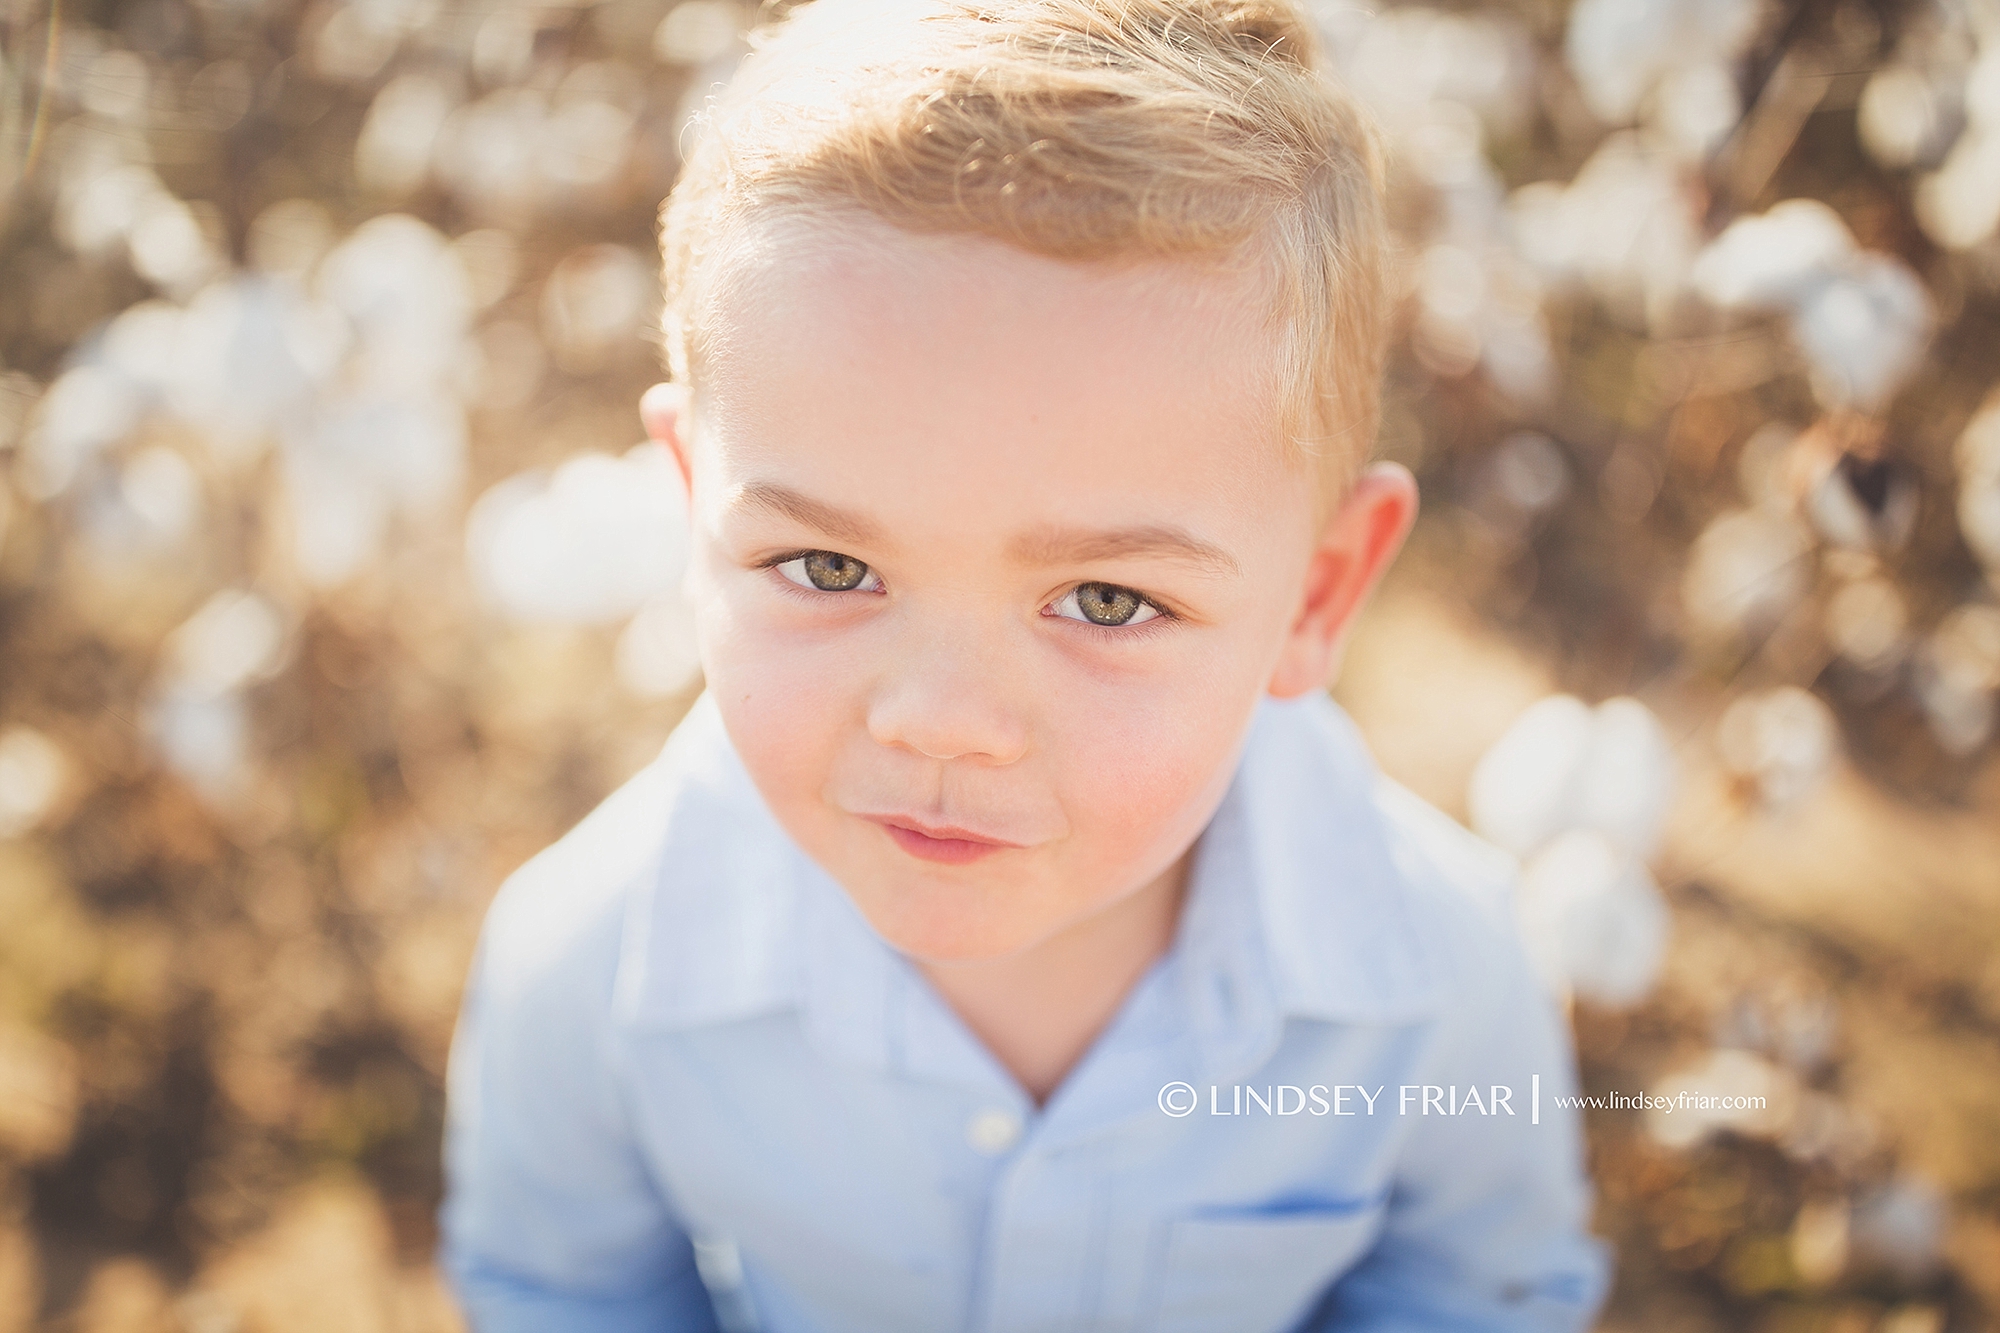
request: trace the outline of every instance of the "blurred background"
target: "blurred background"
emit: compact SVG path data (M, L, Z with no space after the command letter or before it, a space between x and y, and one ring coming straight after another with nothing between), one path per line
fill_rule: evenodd
M740 57L755 6L707 0L0 0L0 1330L413 1333L457 1327L431 1266L445 1049L479 917L500 879L650 758L700 686L676 581L683 544L673 470L637 444L636 396L656 376L654 224L694 111ZM1587 1091L1757 1097L1758 1110L1587 1112L1600 1230L1620 1255L1605 1329L1943 1333L2000 1326L2000 396L2000 2L1929 0L1500 0L1453 7L1315 5L1332 48L1391 139L1401 303L1382 449L1419 472L1426 506L1411 547L1355 640L1338 690L1394 775L1524 858L1523 928L1574 1022Z

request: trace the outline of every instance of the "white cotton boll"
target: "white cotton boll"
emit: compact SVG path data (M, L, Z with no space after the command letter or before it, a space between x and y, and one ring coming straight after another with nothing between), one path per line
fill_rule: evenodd
M1517 130L1533 104L1534 54L1519 26L1495 17L1444 13L1414 6L1364 15L1358 8L1321 14L1323 27L1347 30L1330 33L1329 46L1338 53L1344 79L1399 141L1410 128L1428 120L1443 103L1467 109L1504 134Z
M1495 449L1489 466L1493 488L1512 508L1529 515L1543 513L1557 506L1569 492L1571 483L1570 466L1564 453L1548 436L1532 431L1521 431L1508 435Z
M2000 576L2000 399L1994 399L1981 409L1967 426L1956 446L1955 455L1959 477L1957 514L1962 535L1973 552L1996 576Z
M1926 639L1919 655L1914 683L1917 697L1940 744L1949 752L1962 755L1972 753L1992 735L1996 719L1996 691L2000 691L2000 607L1970 603L1951 612Z
M1932 158L1943 148L1947 122L1938 92L1923 72L1906 65L1891 65L1875 71L1864 88L1858 107L1858 130L1865 149L1882 166L1898 170Z
M1697 258L1690 273L1691 286L1709 303L1728 310L1785 308L1800 300L1827 269L1844 261L1856 248L1850 231L1834 209L1815 199L1791 199L1775 205L1763 214L1735 219Z
M395 53L400 39L392 18L381 7L361 4L345 4L333 10L318 32L313 45L312 58L316 72L328 78L362 84L375 76Z
M13 726L0 733L0 839L15 837L37 826L55 807L68 777L69 764L62 750L38 730L25 726Z
M1571 10L1565 41L1565 55L1586 102L1594 114L1607 123L1623 123L1632 119L1670 47L1678 25L1674 0L1580 0Z
M1990 42L1967 76L1964 93L1967 128L1952 147L1938 171L1923 178L1916 191L1915 208L1920 225L1935 242L1948 249L1967 249L1980 243L2000 228L2000 42Z
M1520 857L1528 854L1557 833L1574 825L1574 777L1583 766L1590 744L1593 718L1589 706L1572 695L1552 695L1531 705L1483 755L1469 780L1468 805L1472 827L1483 837Z
M1668 910L1644 865L1597 832L1573 831L1558 836L1525 865L1517 905L1524 941L1543 978L1597 1004L1619 1007L1637 1003L1655 983L1665 952L1671 925Z
M1577 226L1577 210L1571 205L1565 185L1555 181L1540 181L1521 186L1508 197L1506 208L1508 234L1515 250L1537 269L1553 277L1577 276L1584 243Z
M180 307L162 300L147 300L126 308L108 324L97 348L102 361L151 393L165 393L171 386L178 350L182 337L182 313Z
M1935 1184L1921 1176L1908 1172L1862 1193L1854 1202L1849 1225L1850 1246L1858 1266L1886 1268L1907 1282L1918 1282L1935 1274L1943 1265L1948 1216L1946 1200Z
M319 588L334 587L355 576L380 549L388 528L392 505L380 486L357 466L344 465L337 454L295 450L286 454L284 471L292 511L293 553L307 582Z
M456 401L437 391L398 394L364 393L345 394L322 401L312 421L286 433L284 440L289 463L310 457L320 468L343 471L380 491L392 506L414 513L434 508L458 495L464 472L467 447L464 411ZM300 500L310 500L310 487L299 492Z
M169 293L182 296L192 292L225 264L211 244L192 210L184 202L163 193L144 203L127 239L133 267L143 277Z
M440 178L461 201L483 213L514 217L532 211L544 199L548 188L539 173L540 148L547 109L543 96L526 88L503 88L454 111L440 136L433 163Z
M1824 702L1808 691L1793 685L1739 697L1724 712L1717 727L1717 742L1726 768L1751 785L1763 807L1776 813L1794 808L1818 792L1831 774L1840 746L1838 724Z
M123 503L155 532L164 543L178 543L190 534L200 518L202 507L201 483L182 455L162 446L151 446L136 453L122 470L119 488Z
M67 370L52 383L36 405L28 426L23 480L30 494L39 499L49 499L67 490L106 448L120 440L137 425L149 399L145 387L109 365L86 364Z
M480 24L471 47L472 67L480 82L487 87L511 85L521 82L532 68L536 30L532 15L519 9L505 8L493 12Z
M249 719L243 696L237 691L217 693L171 685L155 700L148 717L150 735L165 762L212 802L227 803L242 795L247 784Z
M184 313L167 401L176 415L200 431L215 454L231 462L245 462L261 452L280 425L300 412L337 364L348 333L338 311L303 301L288 283L259 276L241 275L210 284L194 298Z
M1488 252L1488 297L1480 312L1481 360L1486 376L1500 392L1518 404L1531 405L1545 403L1553 394L1559 378L1543 308L1543 290L1538 277L1528 266L1512 256Z
M113 561L148 560L182 545L193 535L200 521L203 506L199 480L181 455L161 445L141 449L122 467L114 483L98 488L82 512L82 529L87 542L99 554Z
M1601 832L1624 854L1643 860L1654 854L1672 803L1677 777L1675 760L1668 739L1652 711L1635 698L1619 697L1604 701L1593 710L1591 740L1577 777L1579 825Z
M1792 516L1762 508L1728 512L1713 520L1692 545L1682 583L1682 599L1690 618L1702 629L1717 633L1753 632L1771 624L1798 603L1811 585L1813 544L1809 531Z
M1547 327L1539 312L1531 314L1509 309L1488 312L1482 342L1482 366L1493 385L1512 402L1532 406L1548 402L1558 382L1558 370L1549 344Z
M385 85L372 102L355 144L354 161L356 179L364 188L399 197L415 192L428 175L436 142L458 99L458 90L450 83L426 72L400 75Z
M1977 245L2000 228L2000 130L1973 128L1961 136L1938 171L1923 178L1915 193L1915 211L1921 227L1932 240L1946 249L1963 250Z
M1881 408L1920 366L1934 326L1934 309L1927 289L1905 263L1890 255L1868 253L1855 256L1839 270L1820 280L1802 297L1790 320L1793 335L1811 366L1813 387L1821 402L1830 407Z
M1588 107L1604 122L1616 124L1632 121L1646 96L1661 78L1686 66L1729 62L1742 52L1757 29L1762 7L1758 0L1581 0L1572 10L1565 38L1565 57Z
M1720 62L1706 61L1667 70L1655 92L1655 122L1686 158L1700 160L1713 151L1737 124L1742 114L1740 93L1730 69Z
M559 262L549 277L542 296L542 325L545 341L560 366L573 373L592 373L643 348L642 331L657 301L658 283L652 263L628 247L601 243L576 250Z
M687 559L685 504L678 471L656 446L640 445L621 458L592 453L572 458L549 475L527 472L497 484L475 502L467 524L468 557L481 592L504 614L522 621L602 625L619 621L676 585Z
M1469 784L1468 802L1472 825L1482 836L1517 855L1525 856L1566 829L1590 828L1610 839L1624 854L1643 859L1654 850L1672 799L1676 773L1671 750L1650 710L1633 698L1612 699L1594 709L1572 696L1556 694L1529 706L1480 760Z
M620 681L629 690L642 698L663 698L685 693L697 682L701 669L693 610L678 590L667 590L646 603L622 631L616 649L616 667Z
M1631 133L1609 135L1566 188L1547 182L1523 187L1508 200L1508 233L1521 257L1552 278L1582 282L1623 319L1643 322L1652 306L1681 289L1699 234L1682 167Z
M626 162L633 123L632 113L603 100L583 100L560 107L545 123L540 149L539 170L544 178L560 189L588 189L612 182Z
M1727 1130L1757 1138L1773 1138L1784 1134L1800 1102L1801 1088L1792 1073L1750 1052L1731 1048L1716 1049L1696 1065L1663 1078L1652 1090L1653 1102L1646 1111L1646 1128L1653 1140L1669 1148L1686 1149L1696 1147L1718 1131Z
M1881 577L1865 577L1844 585L1828 601L1825 620L1828 641L1843 658L1866 671L1880 672L1893 666L1901 658L1908 621L1907 605L1893 583Z
M359 339L348 368L354 382L385 393L417 390L445 381L459 363L473 310L471 285L460 260L443 235L414 217L393 213L369 219L330 252L319 267L319 293L350 320Z
M724 55L737 46L742 34L738 6L725 0L682 0L667 13L654 33L653 51L664 62L680 65L700 65Z
M175 687L217 695L269 678L283 666L288 648L288 631L281 613L265 598L245 590L225 590L214 595L171 635L166 647L166 676Z
M467 433L463 407L439 391L398 394L356 393L330 398L283 436L284 473L293 519L295 549L300 569L315 586L334 586L355 575L379 551L393 513L422 517L459 496L466 464Z
M148 168L133 164L114 164L85 159L66 171L59 189L54 229L58 237L73 251L82 255L101 255L123 243L149 203L166 193L157 176Z
M1415 351L1433 373L1451 377L1466 374L1477 364L1483 347L1478 324L1486 293L1485 275L1477 259L1459 246L1434 244L1425 251L1418 264L1416 283L1418 311L1414 334Z

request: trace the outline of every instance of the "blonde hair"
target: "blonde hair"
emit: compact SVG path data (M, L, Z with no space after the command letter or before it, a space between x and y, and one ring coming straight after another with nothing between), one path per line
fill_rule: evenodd
M697 291L709 263L759 215L850 204L908 231L984 235L1039 255L1072 260L1251 257L1265 265L1282 335L1283 429L1297 448L1318 462L1329 490L1340 489L1373 445L1378 417L1385 311L1381 157L1374 125L1330 79L1311 22L1294 0L813 0L761 35L753 55L704 118L704 131L663 210L664 339L672 376L687 382L701 357Z

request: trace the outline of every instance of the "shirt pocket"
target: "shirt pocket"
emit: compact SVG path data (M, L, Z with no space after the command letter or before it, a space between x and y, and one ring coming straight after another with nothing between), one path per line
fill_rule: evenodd
M1157 1308L1145 1327L1152 1333L1286 1333L1308 1314L1330 1285L1369 1251L1381 1229L1385 1209L1377 1207L1266 1211L1217 1211L1171 1221L1157 1285Z

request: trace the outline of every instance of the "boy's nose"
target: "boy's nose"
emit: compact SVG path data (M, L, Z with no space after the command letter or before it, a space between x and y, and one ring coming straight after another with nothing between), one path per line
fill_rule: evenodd
M1011 671L999 646L969 627L933 628L909 634L892 657L892 664L879 680L868 710L868 730L877 743L939 760L972 759L990 765L1011 764L1027 750L1029 729L1023 712L1015 704L1016 691L1023 683L1018 672Z

